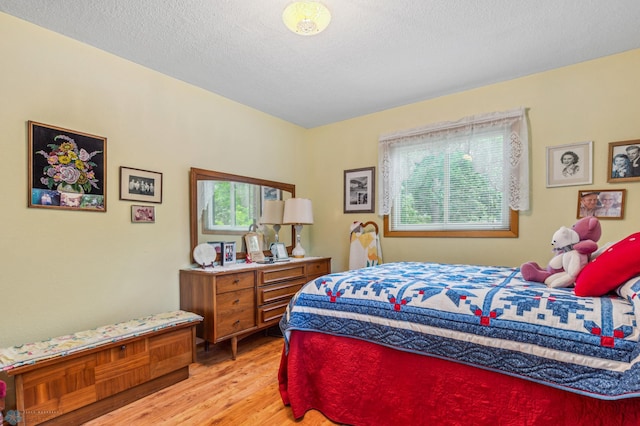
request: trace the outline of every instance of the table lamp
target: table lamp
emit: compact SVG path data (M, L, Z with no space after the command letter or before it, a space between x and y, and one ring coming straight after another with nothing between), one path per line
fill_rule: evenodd
M283 222L284 201L278 200L265 200L263 205L263 209L261 221L262 224L272 225L275 233L275 242L279 242L279 231Z
M305 255L305 251L301 244L301 238L300 234L304 224L313 224L313 217L311 200L302 198L291 198L286 200L284 206L283 223L294 225L296 236L296 245L292 252L293 257L298 258L303 258Z

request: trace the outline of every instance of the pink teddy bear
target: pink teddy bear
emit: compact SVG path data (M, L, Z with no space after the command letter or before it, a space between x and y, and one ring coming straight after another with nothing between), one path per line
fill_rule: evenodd
M601 226L599 220L595 217L589 216L578 220L571 228L579 235L579 242L564 249L574 250L583 255L589 255L597 251L598 247L597 242L601 236ZM556 269L550 264L544 269L534 262L527 262L521 265L521 274L525 280L544 283L550 276L564 271L563 268Z

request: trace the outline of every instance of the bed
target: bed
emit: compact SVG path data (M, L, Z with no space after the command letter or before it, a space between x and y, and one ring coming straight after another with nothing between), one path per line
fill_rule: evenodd
M323 276L306 284L292 299L280 324L285 340L279 373L280 392L284 403L290 405L295 418L300 419L309 409L317 409L334 422L355 425L457 425L462 424L485 425L576 425L581 424L640 425L640 332L638 325L640 279L626 275L616 291L597 297L578 297L572 288L554 289L522 279L518 268L407 262L398 262Z

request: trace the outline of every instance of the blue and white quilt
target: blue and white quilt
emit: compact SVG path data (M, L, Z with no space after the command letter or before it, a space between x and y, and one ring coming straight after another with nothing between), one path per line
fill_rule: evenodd
M287 341L292 330L306 330L356 338L403 350L447 359L520 377L567 390L604 399L615 399L640 396L639 333L637 317L640 280L635 279L619 289L619 295L591 298L576 297L571 288L553 289L539 283L524 281L517 268L427 263L399 262L322 276L308 283L294 296L280 324Z

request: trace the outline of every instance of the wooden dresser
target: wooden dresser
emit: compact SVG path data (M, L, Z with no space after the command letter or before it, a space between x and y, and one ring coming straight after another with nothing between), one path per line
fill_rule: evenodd
M204 320L196 328L196 335L205 340L205 346L230 339L233 360L236 356L238 340L256 331L277 325L284 312L291 297L308 281L331 272L331 258L312 257L300 259L293 259L288 262L269 264L240 264L208 269L196 268L180 270L180 308L203 316Z

